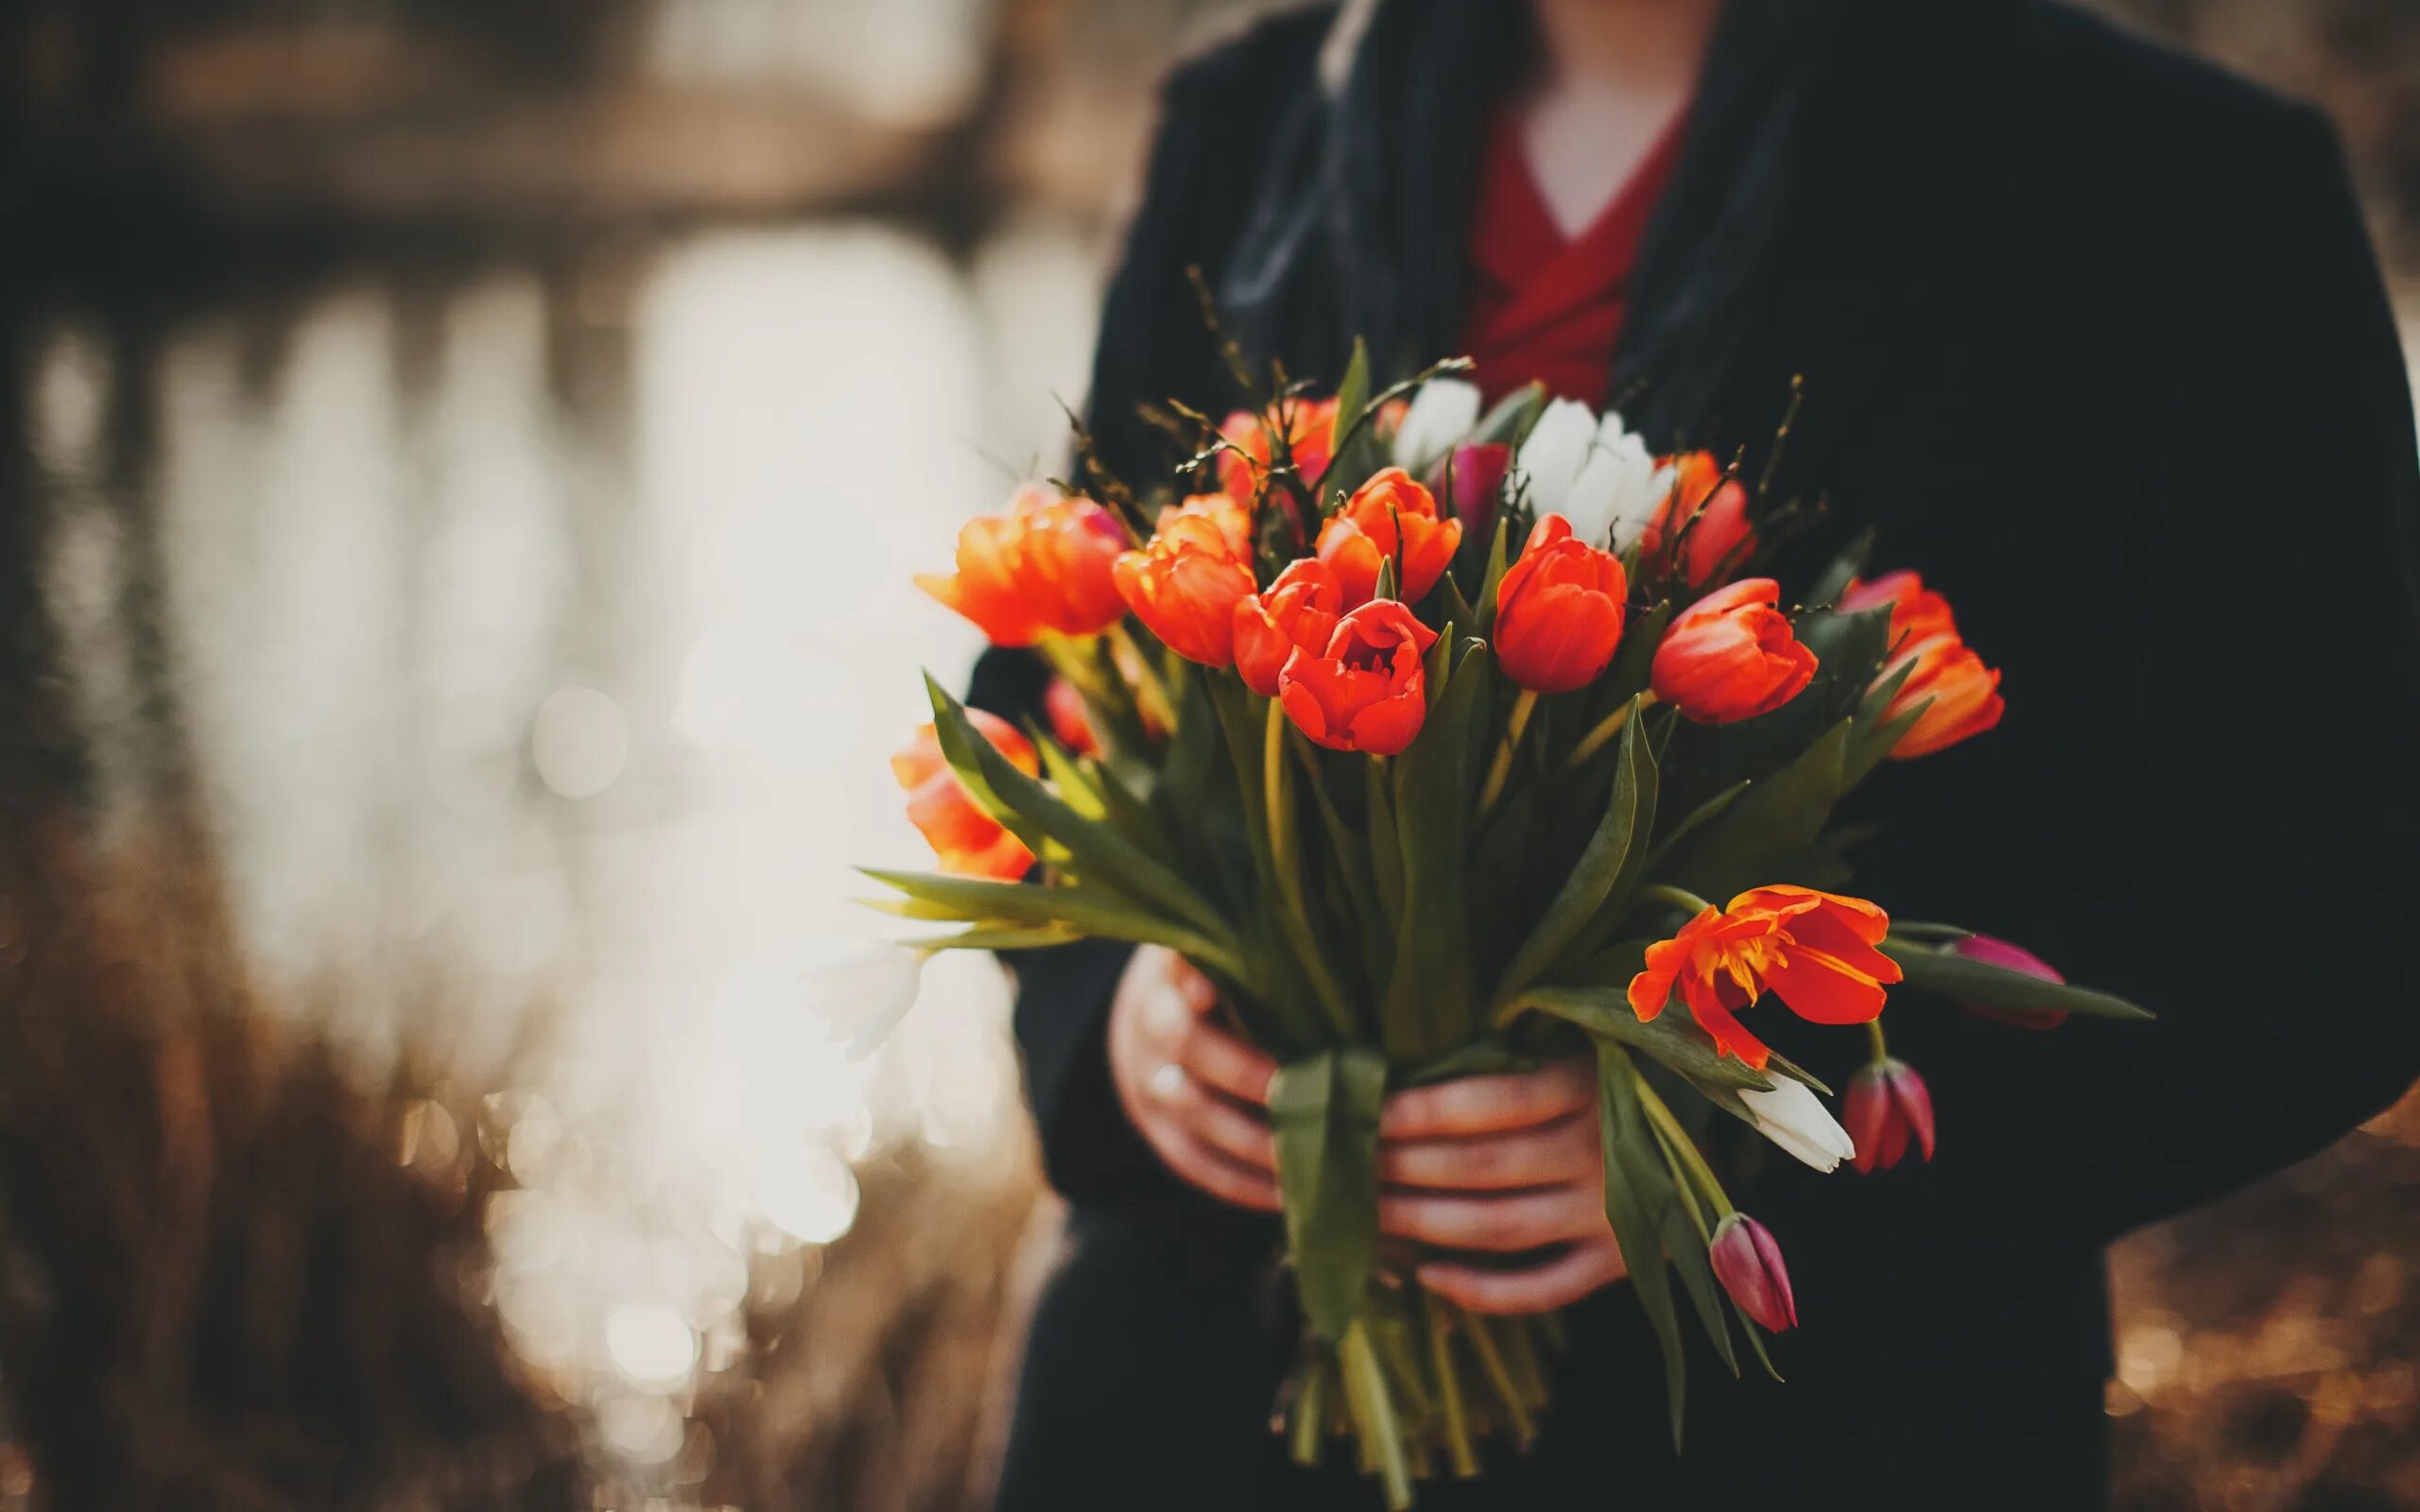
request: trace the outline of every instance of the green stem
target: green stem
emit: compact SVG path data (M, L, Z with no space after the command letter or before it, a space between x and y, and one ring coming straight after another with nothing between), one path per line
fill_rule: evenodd
M1335 1032L1347 1043L1357 1037L1353 1014L1310 926L1295 841L1294 816L1284 744L1287 720L1280 703L1273 698L1267 701L1263 751L1264 801L1270 839L1270 866L1275 874L1288 935Z
M1309 1352L1299 1373L1292 1407L1289 1446L1294 1462L1305 1468L1315 1467L1320 1460L1329 1362L1323 1351Z
M1154 721L1164 730L1173 730L1176 723L1173 701L1150 660L1134 641L1122 621L1110 627L1106 633L1115 646L1126 654L1135 672L1137 702L1148 719Z
M1348 1329L1339 1349L1347 1396L1352 1407L1356 1430L1382 1479L1389 1507L1401 1512L1414 1504L1410 1470L1384 1372L1370 1337L1367 1320L1356 1320Z
M1884 1033L1878 1018L1867 1021L1864 1026L1871 1043L1874 1063L1879 1065L1889 1058Z
M1475 1479L1480 1469L1472 1439L1461 1391L1460 1373L1451 1350L1450 1323L1444 1304L1432 1294L1422 1291L1422 1304L1432 1367L1436 1377L1442 1427L1446 1452L1457 1478Z
M1705 1199L1718 1219L1733 1211L1732 1203L1694 1141L1646 1077L1633 1069L1633 1078L1644 1112L1671 1158ZM1702 1235L1710 1241L1710 1230L1693 1201L1688 1206Z
M1523 688L1509 713L1506 731L1497 748L1479 798L1478 812L1482 815L1491 812L1501 795L1509 776L1512 759L1537 705L1539 696L1535 690Z
M1656 696L1649 689L1616 710L1590 730L1575 747L1565 762L1566 769L1576 769L1583 765L1608 743L1621 732L1633 716L1656 702Z
M1686 912L1693 917L1713 906L1710 902L1691 892L1674 885L1664 884L1651 884L1639 889L1639 896L1644 899L1661 902Z
M1534 1439L1536 1430L1523 1393L1513 1378L1511 1366L1491 1333L1489 1318L1463 1309L1461 1319L1466 1334L1506 1414L1508 1423L1518 1444L1525 1450Z

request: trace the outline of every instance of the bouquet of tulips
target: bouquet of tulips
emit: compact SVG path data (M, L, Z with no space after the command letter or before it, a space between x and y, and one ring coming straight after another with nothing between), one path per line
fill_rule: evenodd
M1359 357L1331 398L1286 386L1220 423L1186 413L1200 446L1167 489L1143 493L1087 461L1083 492L1034 487L959 534L955 573L919 583L1000 644L1033 647L1056 668L1045 719L1022 730L930 688L934 719L893 762L939 872L872 871L893 913L953 927L908 949L1018 949L1094 936L1170 946L1214 979L1235 1025L1281 1063L1270 1098L1288 1252L1305 1331L1278 1420L1305 1462L1340 1433L1398 1508L1439 1469L1475 1475L1482 1435L1526 1439L1546 1399L1552 1317L1483 1317L1425 1292L1379 1236L1376 1143L1382 1099L1404 1087L1586 1054L1597 1068L1606 1213L1658 1339L1678 1437L1686 1312L1731 1367L1796 1314L1772 1236L1734 1207L1701 1144L1709 1119L1736 1117L1816 1168L1887 1166L1934 1142L1925 1084L1885 1051L1879 1015L1901 982L1994 1011L2142 1016L2131 1004L2066 984L2024 953L1843 895L1835 806L1889 758L1914 758L1989 730L2002 714L1997 677L1961 638L1947 603L1909 572L1862 580L1855 553L1789 603L1758 567L1804 516L1705 453L1658 458L1614 416L1525 390L1486 412L1453 363L1374 395ZM1835 1121L1823 1084L1761 1041L1743 1018L1768 999L1815 1023L1864 1026L1873 1053Z

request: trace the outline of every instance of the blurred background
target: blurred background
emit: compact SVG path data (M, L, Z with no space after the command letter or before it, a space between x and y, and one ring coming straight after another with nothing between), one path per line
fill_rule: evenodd
M1262 7L1188 0L16 0L0 14L0 789L17 844L0 861L0 1508L962 1508L983 1504L1023 1313L1058 1216L1038 1190L994 969L945 958L892 1043L854 1065L804 1009L802 983L856 925L846 862L916 863L883 759L918 715L916 667L960 677L977 645L905 586L1016 478L1055 464L1085 373L1098 290L1167 60ZM2420 1104L2409 1100L2325 1156L2118 1252L2119 1504L2130 1509L2420 1506ZM2404 0L2124 0L2108 8L2326 106L2351 146L2414 348L2420 341L2420 9Z

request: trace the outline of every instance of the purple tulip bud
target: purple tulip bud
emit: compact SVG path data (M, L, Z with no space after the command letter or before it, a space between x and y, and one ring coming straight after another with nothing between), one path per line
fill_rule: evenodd
M1720 1220L1708 1249L1713 1271L1730 1297L1751 1319L1769 1332L1778 1332L1796 1326L1797 1318L1791 1288L1780 1250L1771 1232L1756 1221L1737 1211Z
M1857 1149L1851 1162L1861 1174L1893 1167L1904 1157L1912 1143L1926 1161L1931 1160L1935 1145L1935 1119L1927 1087L1914 1069L1894 1058L1887 1058L1865 1067L1852 1077L1844 1097L1844 1121Z
M1430 484L1433 492L1450 499L1455 514L1462 523L1466 536L1483 537L1491 530L1501 490L1512 461L1512 448L1502 443L1458 444L1439 465Z
M2056 983L2064 983L2066 979L2053 967L2023 948L2004 940L1978 933L1950 944L1948 952L1985 964ZM1959 1005L1974 1016L2021 1028L2045 1030L2056 1028L2068 1018L2066 1012L2053 1009L2008 1009L1967 1004Z

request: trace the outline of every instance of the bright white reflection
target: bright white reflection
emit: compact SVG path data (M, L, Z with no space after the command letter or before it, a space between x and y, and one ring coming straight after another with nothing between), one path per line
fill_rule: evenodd
M605 1322L605 1346L615 1368L636 1385L676 1385L686 1381L699 1357L699 1341L686 1320L666 1307L616 1305L608 1312Z
M541 778L553 791L573 799L592 797L609 788L620 774L629 752L629 730L620 708L605 694L584 686L556 690L540 707L531 732L531 756Z

